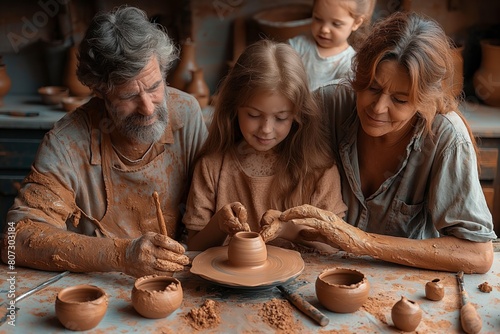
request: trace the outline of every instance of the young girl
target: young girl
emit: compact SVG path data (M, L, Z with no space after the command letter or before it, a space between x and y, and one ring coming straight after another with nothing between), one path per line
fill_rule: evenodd
M356 52L355 50L368 32L376 0L315 0L313 4L313 12L311 28L311 34L297 36L287 41L300 55L308 72L310 89L314 90L333 81L351 75L351 61Z
M279 217L281 211L299 204L312 204L332 211L342 216L347 208L342 201L338 170L333 158L321 120L321 113L309 90L306 72L299 56L288 44L262 40L247 47L221 85L215 105L215 109L207 140L200 153L200 158L196 165L183 221L188 229L188 250L202 250L223 244L227 236L242 230L260 231L260 220L268 209L276 209L274 217ZM279 236L293 241L301 228L291 224L286 226L280 224ZM273 215L266 215L266 219L272 219Z

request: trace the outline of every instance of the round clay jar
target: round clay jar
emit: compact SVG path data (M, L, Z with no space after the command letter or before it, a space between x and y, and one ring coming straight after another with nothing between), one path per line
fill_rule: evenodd
M253 267L262 266L267 260L267 248L265 243L260 234L256 232L237 232L230 240L228 246L228 261L230 265L237 267Z
M422 311L420 307L416 302L409 300L403 296L400 301L396 302L393 306L391 311L391 315L394 325L399 329L403 331L410 332L415 330L418 326L421 320L422 316Z
M438 301L444 298L444 287L440 280L441 279L434 279L434 280L427 282L425 286L425 295L427 299L435 301Z
M108 304L108 298L104 290L98 287L91 285L77 285L60 290L56 297L55 308L56 315L62 325L68 329L75 331L83 331L91 329L97 326L104 316L106 312Z
M341 313L351 313L356 311L365 303L368 298L370 288L370 284L363 273L355 269L339 268L332 268L323 270L318 276L315 283L315 291L320 304L330 311Z
M170 276L151 275L139 278L135 281L131 296L133 306L138 313L144 317L154 319L163 318L168 316L181 306L183 298L183 292L181 284L179 280Z

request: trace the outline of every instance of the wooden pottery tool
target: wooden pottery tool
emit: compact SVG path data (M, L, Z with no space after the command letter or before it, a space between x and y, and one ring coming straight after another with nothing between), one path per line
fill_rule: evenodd
M34 293L35 293L43 289L47 286L57 281L61 278L65 276L71 272L69 271L64 271L44 282L22 294L18 296L14 299L14 306L18 302ZM8 303L4 302L0 307L0 326L6 321L9 313ZM16 306L16 312L18 309Z
M464 288L464 279L463 281L464 272L460 270L456 275L460 291L462 305L460 311L460 316L461 324L462 328L466 333L471 334L479 333L482 327L482 321L479 315L473 305L468 302L467 294Z
M327 317L297 293L292 292L284 286L280 285L277 287L286 298L288 300L301 311L322 326L326 326L329 322L329 318Z
M152 194L155 203L156 209L157 218L161 233L166 236L167 235L167 231L166 226L162 212L160 204L159 199L158 193L156 191Z

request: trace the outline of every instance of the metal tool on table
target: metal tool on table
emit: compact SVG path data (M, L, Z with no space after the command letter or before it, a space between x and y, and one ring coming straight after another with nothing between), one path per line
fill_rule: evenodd
M462 328L466 333L471 334L479 333L482 327L482 321L479 315L473 305L468 302L468 297L466 292L464 288L464 279L463 281L464 272L460 270L456 275L460 291L462 305L460 311L460 316L461 324Z
M14 299L14 303L16 304L23 299L43 289L49 285L57 281L63 277L70 273L70 271L65 271L51 278L35 287L18 296ZM6 322L9 311L5 302L0 306L1 313L0 314L0 326L5 322ZM16 310L18 309L16 306Z
M329 318L327 317L316 308L308 302L298 294L291 291L284 286L280 285L277 287L286 298L295 306L301 311L322 326L326 326L329 322Z

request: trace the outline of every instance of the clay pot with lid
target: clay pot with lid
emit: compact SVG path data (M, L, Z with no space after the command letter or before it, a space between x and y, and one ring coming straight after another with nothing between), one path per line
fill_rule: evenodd
M230 265L237 267L258 267L264 265L267 259L267 246L259 233L255 232L237 232L230 240L228 246L228 261Z
M425 295L427 299L435 301L438 301L444 298L444 287L440 279L434 279L434 280L427 282L425 286Z
M365 303L368 298L370 287L369 282L364 274L358 270L345 268L330 268L323 271L318 276L315 283L315 289L316 295L321 305L331 311L339 313L351 313L356 311Z
M399 329L403 331L410 332L415 330L418 326L422 318L422 311L418 303L407 299L406 297L402 296L401 300L400 300L394 304L391 310L391 315L394 325Z
M137 312L144 317L154 319L163 318L168 316L181 306L183 298L183 292L181 282L177 279L171 276L149 275L137 279L134 284L131 295L132 305Z
M60 290L56 297L55 308L56 315L62 325L68 329L76 331L83 331L91 329L97 326L104 316L106 312L108 304L108 297L104 290L96 286L90 285L77 285Z

